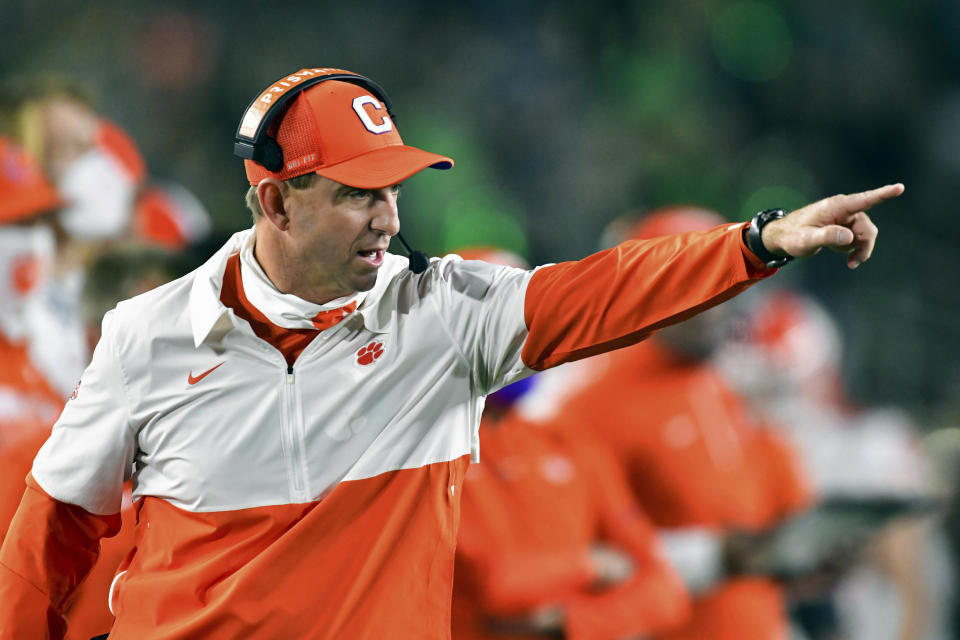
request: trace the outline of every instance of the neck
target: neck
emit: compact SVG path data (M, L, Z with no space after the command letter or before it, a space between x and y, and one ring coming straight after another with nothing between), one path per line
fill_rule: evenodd
M350 295L356 292L340 290L329 286L312 285L310 265L289 254L270 232L258 224L255 231L254 257L270 281L281 293L294 295L305 301L321 305L342 297Z

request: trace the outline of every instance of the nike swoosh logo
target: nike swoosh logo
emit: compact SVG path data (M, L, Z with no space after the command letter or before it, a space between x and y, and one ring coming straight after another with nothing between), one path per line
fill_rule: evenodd
M216 369L224 363L223 361L217 365L197 376L193 376L191 371L188 377L188 382L191 386L197 383Z

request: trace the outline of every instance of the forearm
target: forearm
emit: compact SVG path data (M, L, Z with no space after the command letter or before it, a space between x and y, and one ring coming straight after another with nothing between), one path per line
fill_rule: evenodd
M0 551L0 636L22 638L62 638L66 630L63 614L65 603L96 561L101 537L115 535L120 529L120 514L102 516L92 514L77 506L60 502L52 498L28 475L28 487Z
M543 267L533 275L525 295L525 318L529 333L523 349L523 361L530 368L539 370L633 344L643 339L659 328L678 322L730 298L775 271L764 268L743 246L742 225L726 225L712 230L644 240L629 241L581 260Z
M690 612L690 598L679 577L666 563L658 562L640 566L634 576L625 582L595 594L586 594L575 597L565 605L565 630L569 640L600 640L608 638L661 633L682 624Z
M554 602L590 583L594 576L589 556L585 549L539 549L528 548L512 553L499 553L493 562L488 562L485 574L482 578L480 588L486 609L494 615L515 612Z

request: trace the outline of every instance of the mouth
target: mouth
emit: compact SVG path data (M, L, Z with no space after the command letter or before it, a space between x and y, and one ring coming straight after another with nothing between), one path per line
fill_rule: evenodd
M368 250L362 250L357 252L357 254L362 260L375 267L381 266L384 258L385 250L381 249L372 249Z

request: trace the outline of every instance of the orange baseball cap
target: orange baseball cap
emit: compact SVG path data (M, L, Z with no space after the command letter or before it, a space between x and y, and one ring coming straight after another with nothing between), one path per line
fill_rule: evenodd
M376 85L361 76L345 70L323 68L301 70L276 82L260 94L249 106L238 130L237 140L252 139L271 105L280 101L284 93L296 89L299 84L328 75L336 77L311 85L294 96L281 115L268 125L267 134L275 140L282 151L282 165L273 171L250 159L244 161L247 178L252 186L268 176L283 180L313 172L340 183L360 188L380 188L396 184L425 168L448 169L454 165L452 159L404 144L389 111L389 101L382 92L372 90Z
M64 205L55 189L48 182L36 163L11 141L0 137L0 225L23 221L38 215L58 209Z

